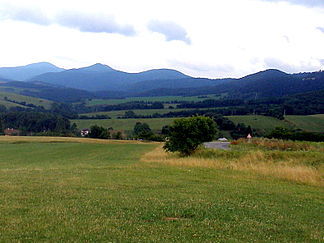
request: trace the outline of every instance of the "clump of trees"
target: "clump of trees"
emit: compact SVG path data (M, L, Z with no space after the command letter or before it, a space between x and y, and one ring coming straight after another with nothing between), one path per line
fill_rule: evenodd
M97 125L92 125L94 126L91 126L89 135L87 135L91 138L106 139L110 138L110 134L108 130L108 129L105 128Z
M247 126L243 123L238 123L232 131L230 132L231 136L233 139L246 138L249 133L251 136L255 136L257 135L255 131L252 130L251 126Z
M214 139L218 131L215 122L209 117L201 117L197 117L183 118L175 120L172 125L169 126L168 129L167 141L165 142L164 149L170 152L180 152L180 156L188 156L192 154L202 143L210 141Z

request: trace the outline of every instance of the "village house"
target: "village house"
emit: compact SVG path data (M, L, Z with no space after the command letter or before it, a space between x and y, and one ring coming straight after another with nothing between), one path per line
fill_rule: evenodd
M85 137L86 136L89 134L90 130L86 128L87 129L82 129L80 133L81 135L81 136Z
M18 136L20 135L21 131L16 129L10 128L6 128L4 131L4 135L7 136Z

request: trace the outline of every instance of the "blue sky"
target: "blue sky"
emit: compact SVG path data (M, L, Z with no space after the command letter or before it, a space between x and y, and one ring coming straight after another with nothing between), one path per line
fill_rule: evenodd
M193 76L214 78L225 77L239 77L254 72L270 68L276 68L291 73L324 69L324 0L314 0L193 0L94 0L90 1L76 0L63 1L41 0L0 0L0 66L14 66L43 61L47 61L64 68L71 68L85 66L100 62L122 71L135 72L156 68L173 68Z

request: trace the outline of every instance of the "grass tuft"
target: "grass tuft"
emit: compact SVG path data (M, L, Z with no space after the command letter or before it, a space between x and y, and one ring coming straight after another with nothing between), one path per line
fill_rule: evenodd
M228 169L238 171L245 171L278 178L290 181L311 185L324 186L323 178L324 164L323 166L324 158L321 145L316 146L291 142L284 143L283 141L254 140L252 144L240 140L236 143L237 149L234 145L231 151L207 149L202 148L190 157L182 158L177 154L166 153L160 145L153 151L146 153L140 160L144 162L157 162L173 166L203 167L207 168Z

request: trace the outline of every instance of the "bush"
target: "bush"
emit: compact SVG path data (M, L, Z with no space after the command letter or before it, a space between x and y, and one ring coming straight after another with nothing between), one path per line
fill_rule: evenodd
M187 156L193 153L203 142L207 142L213 140L217 132L216 124L211 118L207 117L191 117L189 118L184 118L175 120L173 124L169 127L169 131L166 143L165 142L164 148L166 151L173 152L179 152L183 156Z
M151 136L152 138L153 133L148 124L146 123L137 122L134 127L133 131L135 138L140 139L150 140Z
M100 127L96 125L92 126L91 125L89 136L91 138L108 139L110 136L108 130L103 127Z
M266 137L271 138L281 139L288 140L310 141L317 142L323 142L324 140L324 133L317 133L302 131L298 131L290 130L285 128L277 127L269 133Z

